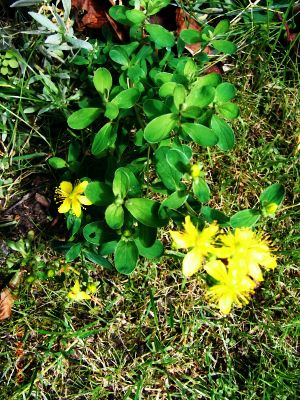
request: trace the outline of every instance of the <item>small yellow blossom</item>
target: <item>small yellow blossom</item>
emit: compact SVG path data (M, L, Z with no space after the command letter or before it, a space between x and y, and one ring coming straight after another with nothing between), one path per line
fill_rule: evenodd
M247 304L251 295L254 291L255 285L254 281L244 274L240 272L240 270L229 264L227 268L221 260L214 260L208 262L204 267L207 273L219 282L218 283L209 288L207 292L207 297L209 297L213 303L217 303L218 307L223 314L229 314L233 305L240 307L244 304Z
M88 181L79 182L78 184L73 187L72 183L66 181L60 183L60 187L56 189L57 198L57 202L63 202L58 209L58 213L66 213L70 211L75 214L76 217L80 217L82 205L91 205L92 203L87 197L83 195L85 189L88 184Z
M278 208L278 204L274 203L270 203L263 207L262 211L264 216L274 216Z
M275 268L277 264L276 259L271 253L268 240L264 239L261 235L257 234L249 228L238 228L232 233L230 232L225 235L220 235L219 238L223 246L215 250L215 253L218 258L224 259L228 259L239 269L241 273L250 275L254 279L257 281L262 281L263 279L260 267L263 267L268 270Z
M200 232L196 228L191 221L190 216L186 216L184 225L184 232L170 231L171 236L177 248L191 249L185 256L183 262L183 275L187 277L191 276L199 270L202 266L203 262L203 258L209 254L214 252L214 245L213 240L218 231L218 227L216 224L212 224L205 228Z
M69 292L67 296L72 300L76 301L87 300L91 298L91 296L84 291L81 291L80 288L80 284L78 280L76 280L74 285L70 292Z
M198 165L200 164L195 164L190 167L190 174L193 179L199 178L199 177L203 175L203 173L200 166Z

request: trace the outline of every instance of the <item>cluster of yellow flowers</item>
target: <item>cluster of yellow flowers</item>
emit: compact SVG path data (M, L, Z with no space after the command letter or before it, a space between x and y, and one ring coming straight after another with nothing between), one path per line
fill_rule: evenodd
M271 254L270 244L269 241L249 228L238 228L233 232L228 232L220 231L218 225L214 223L206 227L200 232L193 224L189 216L186 216L184 226L184 232L171 231L170 234L177 248L189 249L183 260L183 273L185 277L190 277L202 268L213 278L218 282L209 288L208 287L207 296L211 302L216 304L222 313L226 314L230 313L232 306L235 305L239 307L247 303L257 284L263 280L261 266L267 270L274 269L277 265L275 256Z

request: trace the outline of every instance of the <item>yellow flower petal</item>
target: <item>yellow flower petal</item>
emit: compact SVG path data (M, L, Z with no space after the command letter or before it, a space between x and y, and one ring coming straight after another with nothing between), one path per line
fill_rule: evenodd
M58 209L58 212L61 213L66 213L70 210L71 206L71 200L68 198L66 198Z
M72 210L76 217L80 217L81 213L81 206L80 202L76 199L74 199L71 201L72 205Z
M92 203L86 196L80 195L78 196L77 197L79 202L84 205L91 205Z
M219 260L215 260L208 262L204 267L204 268L208 274L218 281L225 281L227 278L227 270L225 265Z
M84 193L84 191L86 188L89 182L88 181L85 181L81 182L77 185L74 187L73 194L77 195L80 194Z
M192 238L184 232L170 231L170 234L177 248L182 248L187 249L193 247L194 247L195 243L193 236Z
M60 188L62 193L61 194L66 196L70 195L72 193L73 187L72 183L66 181L62 181L60 184L59 188Z
M248 272L251 277L258 282L264 281L263 280L263 276L260 268L258 264L256 263L249 263L248 268L249 271Z
M196 240L199 232L198 231L196 227L195 227L191 221L190 216L186 216L185 219L184 228L187 235L191 237L191 240Z
M219 308L221 312L225 315L229 314L231 310L234 300L232 296L233 295L228 294L224 294L219 300Z
M183 263L183 274L185 277L189 277L196 273L202 266L203 258L202 254L200 253L198 249L194 249L189 252L188 252L184 258Z

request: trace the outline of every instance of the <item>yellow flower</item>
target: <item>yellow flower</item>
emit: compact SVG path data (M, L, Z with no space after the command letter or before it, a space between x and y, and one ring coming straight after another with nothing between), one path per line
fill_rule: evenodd
M254 291L255 285L254 281L244 274L240 272L240 270L229 264L227 269L223 262L219 260L214 260L207 263L204 267L208 274L218 281L218 283L208 289L207 295L211 300L211 301L216 303L223 314L229 314L233 305L237 305L239 307L249 302L249 298Z
M215 223L203 229L200 233L191 221L190 216L186 216L184 225L184 232L170 231L171 236L177 248L191 249L185 256L183 262L183 275L187 277L191 276L199 270L202 266L203 258L210 253L214 253L213 239L216 234L218 230L218 226Z
M73 187L72 183L66 181L60 183L60 187L56 189L56 192L58 199L55 200L62 203L58 209L58 213L66 213L70 211L75 214L76 217L80 217L82 205L91 205L92 203L87 197L83 195L85 189L88 184L88 181L79 182L78 184Z
M274 203L270 203L268 204L262 208L263 215L266 216L275 216L275 214L278 208L278 204Z
M193 164L190 168L190 174L193 179L195 179L203 175L203 173L201 169L201 166L198 164Z
M72 300L76 301L87 300L91 298L91 296L84 291L81 291L80 288L80 284L78 280L76 280L74 285L70 292L69 292L67 296Z
M276 257L272 255L268 240L264 239L261 235L258 235L249 228L237 228L234 233L229 233L225 235L220 235L219 239L223 245L215 251L216 256L223 259L228 258L235 266L235 268L239 268L240 272L249 275L257 281L262 281L263 278L260 266L265 267L267 270L275 268L277 264Z

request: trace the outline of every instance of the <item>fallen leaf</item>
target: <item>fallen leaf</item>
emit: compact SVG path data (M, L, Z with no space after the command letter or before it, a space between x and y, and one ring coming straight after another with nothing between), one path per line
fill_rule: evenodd
M11 293L10 289L8 288L4 288L6 289L3 289L0 295L0 321L11 317L12 310L12 306L14 302L15 298Z
M78 32L88 29L94 29L99 30L105 25L110 25L115 32L121 42L124 40L124 30L110 17L108 12L110 7L115 4L115 0L106 0L99 2L99 0L72 0L72 8L74 11L76 22Z

